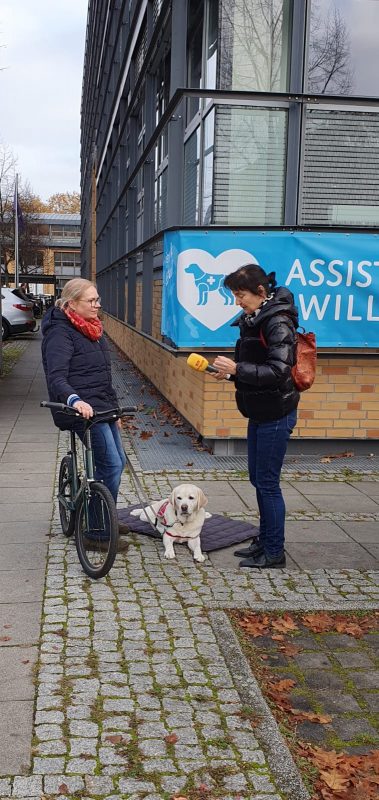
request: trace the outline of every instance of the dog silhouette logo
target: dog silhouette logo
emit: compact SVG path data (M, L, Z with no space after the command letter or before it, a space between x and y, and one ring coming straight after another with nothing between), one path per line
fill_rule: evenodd
M207 305L209 292L218 291L224 301L225 305L234 305L234 297L232 293L223 283L225 276L224 274L214 274L203 271L196 262L189 265L189 266L185 268L185 272L193 276L196 287L198 291L198 296L197 305Z
M195 320L209 331L216 331L233 320L240 311L236 305L232 292L224 286L224 280L226 275L244 264L257 262L253 254L245 250L236 248L224 250L215 256L207 250L200 248L188 248L178 253L176 259L176 286L177 300L180 305L180 313L184 313L187 327ZM172 276L166 280L172 281Z

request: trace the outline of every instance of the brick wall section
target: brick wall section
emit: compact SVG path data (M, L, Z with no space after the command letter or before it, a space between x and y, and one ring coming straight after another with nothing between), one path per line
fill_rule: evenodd
M152 328L152 336L158 341L162 341L161 328L162 302L162 278L154 280L153 288L153 305Z
M142 282L141 278L137 278L136 287L136 327L137 331L141 331L142 321Z
M174 356L125 326L117 320L104 314L105 329L111 338L199 433L208 438L246 438L246 421L236 409L233 385L228 383L217 384L209 374L193 372L186 364L186 356ZM319 358L316 381L311 390L303 393L300 401L298 424L292 436L299 438L323 439L328 438L379 439L379 357L374 359L354 358L344 359L337 357Z

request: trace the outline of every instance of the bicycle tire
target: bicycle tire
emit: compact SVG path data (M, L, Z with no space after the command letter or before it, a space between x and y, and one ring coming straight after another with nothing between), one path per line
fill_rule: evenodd
M88 500L86 488L79 500L76 514L75 527L75 541L79 560L85 573L91 578L96 579L104 577L110 570L113 565L117 553L119 536L118 529L118 518L114 499L109 489L99 482L91 482L89 487L93 530L88 532L86 522L86 511ZM108 533L107 541L102 537Z
M66 500L72 500L72 455L67 455L63 457L60 466L58 488L59 495L63 495ZM75 511L69 511L64 504L60 501L58 496L60 521L63 534L68 538L73 535L75 528Z

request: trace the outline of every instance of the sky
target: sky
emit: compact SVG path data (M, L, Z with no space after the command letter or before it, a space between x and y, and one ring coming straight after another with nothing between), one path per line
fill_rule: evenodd
M34 193L46 200L55 192L80 191L80 107L88 0L0 0L0 142L10 148L17 159L16 169L24 182L28 181Z

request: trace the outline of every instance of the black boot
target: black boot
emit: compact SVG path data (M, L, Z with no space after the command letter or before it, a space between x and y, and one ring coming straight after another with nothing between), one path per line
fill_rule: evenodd
M267 556L264 552L260 555L253 557L246 558L240 562L239 567L259 568L263 569L268 568L285 568L286 564L286 557L284 551L280 555L274 558Z
M263 554L263 546L260 542L259 537L255 537L252 541L249 546L238 550L234 551L234 556L245 557L254 557Z

